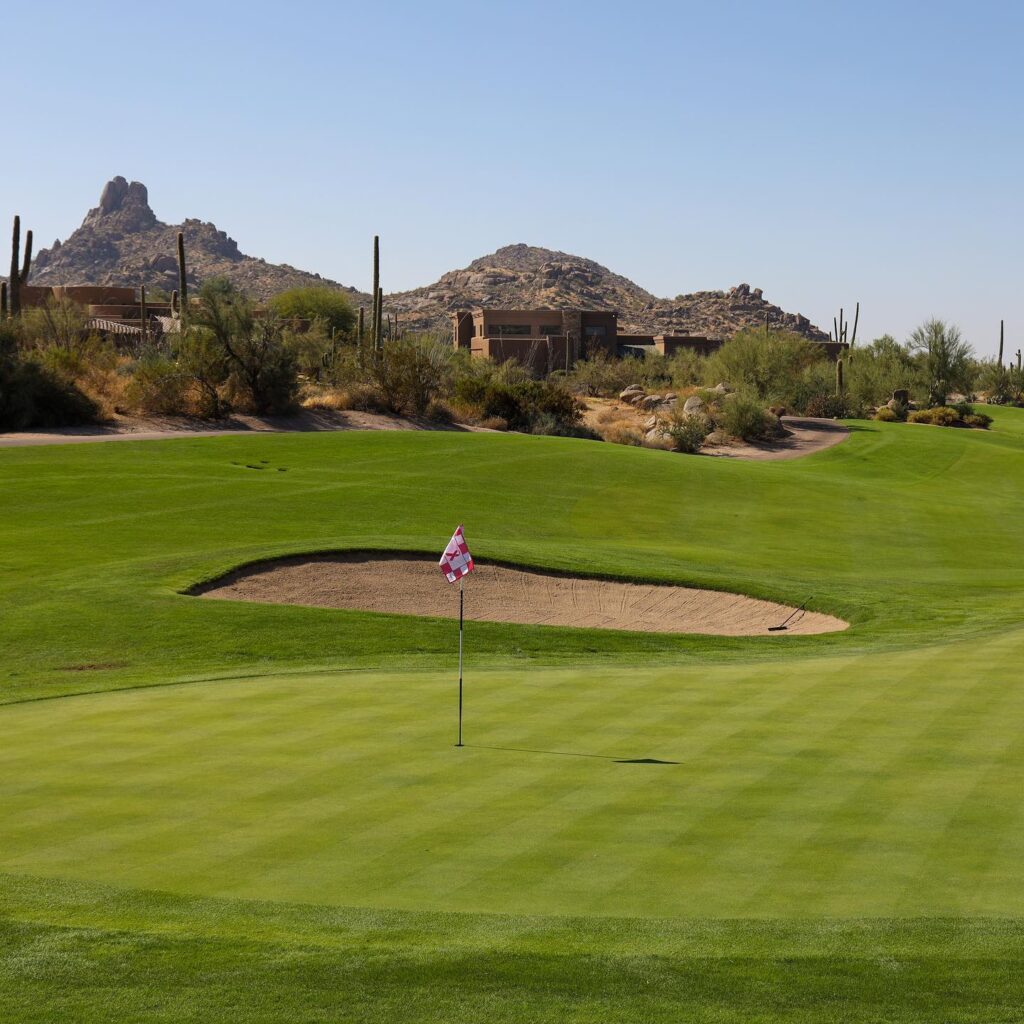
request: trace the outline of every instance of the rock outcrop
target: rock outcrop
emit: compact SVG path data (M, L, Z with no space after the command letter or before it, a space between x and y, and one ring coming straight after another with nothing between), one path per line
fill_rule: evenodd
M189 281L193 286L211 277L226 276L259 301L292 286L315 284L345 290L357 302L368 302L368 297L337 283L287 265L277 265L243 254L234 240L213 224L190 218L175 226L159 221L150 207L146 185L119 176L106 183L97 206L89 211L80 227L67 238L36 254L30 284L38 285L87 284L121 286L146 285L148 289L169 292L177 287L176 234L181 230L185 235Z
M662 300L633 282L589 259L520 243L498 249L495 253L477 259L464 269L448 272L432 285L386 297L389 306L399 310L405 323L441 328L451 310L479 307L557 308L568 307L617 310L622 333L651 334L688 334L725 339L744 327L764 327L766 317L772 329L792 331L814 340L827 340L828 336L800 314L789 313L764 299L762 290L743 283L727 291L699 292Z

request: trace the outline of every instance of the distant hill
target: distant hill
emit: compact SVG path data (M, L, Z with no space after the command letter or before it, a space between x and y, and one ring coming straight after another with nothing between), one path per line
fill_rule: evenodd
M186 242L188 279L191 286L215 276L227 277L260 301L290 287L315 284L348 292L356 302L369 300L353 289L285 264L277 265L241 253L236 242L213 224L190 218L178 226L159 222L149 204L147 187L117 176L105 185L98 206L88 212L81 226L65 240L37 253L29 282L34 285L84 284L134 286L141 284L169 292L178 286L176 234L182 230Z
M726 291L704 291L662 300L626 278L589 259L520 243L499 248L496 252L473 261L467 268L448 272L432 285L387 296L387 305L403 314L402 319L422 324L439 323L452 310L478 307L560 308L571 307L617 310L622 331L638 333L685 333L727 338L743 327L764 327L766 315L772 329L790 330L815 340L828 340L828 335L812 325L806 317L788 312L764 299L761 290L743 283Z
M726 291L699 292L670 299L658 298L635 283L589 259L520 243L507 246L473 261L465 269L449 271L432 285L385 296L385 312L398 312L406 326L447 330L450 311L480 306L524 308L571 307L618 310L621 330L637 333L685 333L725 338L744 327L763 327L766 317L773 328L790 330L819 341L828 337L805 318L765 301L760 290L741 284ZM355 304L371 305L369 295L312 273L242 254L234 240L213 224L194 219L173 226L159 221L150 206L146 186L117 176L105 185L98 206L88 212L81 226L65 240L37 253L29 283L39 285L84 284L136 286L142 283L168 292L177 287L176 233L185 232L190 286L212 277L225 275L259 301L296 285L320 285L346 292Z

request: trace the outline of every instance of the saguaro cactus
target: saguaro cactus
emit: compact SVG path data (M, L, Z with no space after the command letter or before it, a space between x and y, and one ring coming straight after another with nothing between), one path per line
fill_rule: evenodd
M841 358L836 361L836 395L841 396L844 389L844 364Z
M359 346L362 347L364 340L364 335L365 307L360 304L358 311L357 341Z
M378 341L380 332L378 300L378 294L380 287L380 261L379 236L375 234L373 242L373 275L372 282L373 312L371 326L374 348L378 348Z
M377 296L377 310L375 320L376 324L375 349L379 350L383 350L383 289L378 287Z
M8 285L6 281L0 282L0 320L6 319L8 315Z
M12 252L8 291L8 301L9 315L14 318L20 314L21 306L21 286L27 284L31 266L33 239L32 230L27 231L23 263L21 259L20 249L21 243L21 231L20 216L15 215L13 224L12 241Z
M834 317L833 324L833 332L830 332L830 340L842 344L848 343L851 350L855 343L856 336L859 319L859 302L856 303L855 315L852 334L847 343L847 337L849 329L849 324L844 318L844 309L840 308L838 319Z
M182 231L177 233L177 250L179 285L178 291L179 301L179 317L182 322L182 329L187 328L188 310L187 281L187 273L185 252L184 235Z
M144 345L148 342L148 314L146 292L146 288L144 284L140 284L140 311L141 333L141 338Z
M999 351L998 358L998 363L1001 368L1003 367L1004 349L1004 321L1001 319L1000 324Z
M177 290L173 290L171 294L170 305L170 314L172 318L178 318L180 314L179 301L179 294Z

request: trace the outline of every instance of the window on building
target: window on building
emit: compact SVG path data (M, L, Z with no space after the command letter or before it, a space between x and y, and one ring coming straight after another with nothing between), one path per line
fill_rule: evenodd
M603 325L592 325L584 327L586 337L606 337L606 327Z
M529 324L493 324L488 327L488 334L492 336L529 336L532 332Z
M561 325L556 324L554 325L542 325L539 329L539 334L545 336L559 336L562 332Z

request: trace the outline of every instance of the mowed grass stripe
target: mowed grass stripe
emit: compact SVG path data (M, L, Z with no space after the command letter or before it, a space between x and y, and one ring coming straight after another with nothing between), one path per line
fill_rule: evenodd
M547 689L523 687L522 750L454 749L430 712L455 696L450 676L411 677L399 700L379 699L380 677L345 678L343 687L305 679L85 699L111 705L107 733L89 716L87 728L123 757L123 742L139 743L118 789L100 788L110 758L102 751L72 781L62 781L58 757L41 778L54 843L39 850L42 817L8 822L7 867L26 867L18 852L34 849L61 872L108 865L125 883L258 896L270 887L294 899L389 900L399 906L429 906L439 896L467 909L565 907L612 913L785 913L798 906L827 912L897 905L920 882L919 852L901 872L885 840L919 843L944 818L939 847L956 848L955 811L997 748L979 749L965 739L963 707L987 700L979 690L934 683L930 661L900 680L900 658L890 660L891 676L863 678L863 659L847 659L790 687L770 677L758 682L746 669L721 667L695 681L669 670L626 684L619 673L559 674ZM508 708L516 677L481 675L474 705L476 728L486 740L491 700L501 707L501 746L508 745ZM680 765L624 765L602 759L527 752L565 749L649 756L652 739L659 755L683 751ZM961 786L947 794L926 771L934 748L966 763ZM908 791L938 802L924 819L913 819L901 809ZM832 841L841 833L887 854L863 859ZM972 731L979 737L1008 721L1000 700ZM197 762L189 730L204 732L208 759ZM1007 867L997 855L992 885L1009 890ZM932 888L933 905L950 908L948 881ZM836 865L831 879L814 870L814 853ZM157 722L170 740L145 751ZM45 707L27 705L5 712L28 719ZM288 740L273 734L277 715L289 723ZM203 708L220 729L205 730L196 710ZM882 745L875 756L865 755L877 735ZM104 830L83 829L86 814ZM176 764L173 749L178 739L185 756ZM118 702L137 705L122 719ZM171 785L152 787L162 771ZM931 652L948 662L956 652Z

